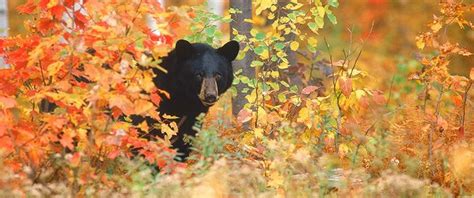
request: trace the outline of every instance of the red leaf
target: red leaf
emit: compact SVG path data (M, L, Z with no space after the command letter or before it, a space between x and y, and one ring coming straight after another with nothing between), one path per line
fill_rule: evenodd
M76 0L64 0L64 6L68 7L72 7L74 5L75 1Z
M38 26L38 30L44 34L45 34L49 31L54 28L54 26L55 22L48 18L43 18L39 20Z
M112 115L114 119L118 119L120 115L121 116L122 115L122 111L117 107L113 107L112 110Z
M38 5L40 8L45 9L47 8L47 6L50 1L51 0L41 0Z
M309 94L318 89L318 87L316 86L308 86L304 88L303 88L301 92L303 94L307 94L305 95Z
M75 13L74 11L74 21L78 27L82 29L84 28L86 23L87 23L87 20L86 16L83 15L80 11L76 11Z
M22 5L17 7L18 12L20 13L27 14L31 14L36 8L36 6L33 0L28 0L28 2Z
M64 6L60 5L57 5L51 8L51 12L54 17L54 18L58 19L61 19L63 15L63 14L65 11L66 10Z

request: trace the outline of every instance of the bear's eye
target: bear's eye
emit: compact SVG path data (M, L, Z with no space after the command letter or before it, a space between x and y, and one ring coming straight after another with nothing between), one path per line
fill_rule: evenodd
M223 77L222 76L220 73L216 73L215 75L215 79L218 80L219 80Z
M197 73L195 76L197 80L201 81L203 76L201 73Z

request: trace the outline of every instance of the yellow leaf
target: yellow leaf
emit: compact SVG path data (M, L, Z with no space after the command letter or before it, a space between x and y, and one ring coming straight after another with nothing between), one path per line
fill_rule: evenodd
M48 75L53 76L59 71L64 64L64 62L60 61L53 63L48 66L47 71Z
M423 39L421 38L417 38L416 42L416 46L420 49L424 49L425 45L425 43Z
M339 147L339 155L340 157L344 157L350 150L350 148L345 144L340 144Z
M431 29L434 30L432 31L436 33L437 32L442 28L442 24L441 26L440 22L438 22L434 24L431 26Z
M259 138L259 139L263 138L263 134L264 130L261 128L255 128L253 131L255 137Z
M318 13L320 17L324 17L325 13L325 8L322 6L318 6L317 9Z
M317 39L313 37L309 37L308 42L309 45L315 47L316 47L318 43Z
M269 8L273 5L277 3L275 2L278 0L258 0L256 3L257 7L256 10L256 14L259 15L260 15L262 11Z
M248 100L249 103L251 103L255 102L256 98L256 94L255 91L252 91L252 93L244 97Z
M135 112L133 113L138 114L143 114L148 111L154 109L154 104L146 100L141 99L134 101L133 107Z
M284 180L284 179L282 175L277 172L274 172L270 174L269 178L270 180L268 184L269 186L277 188L281 186L282 184L283 186Z
M47 8L51 8L57 5L58 4L58 0L50 0L47 5Z
M287 69L289 66L288 62L281 62L278 66L279 69Z
M249 23L254 24L254 20L250 19L244 19L244 23L245 22Z
M291 50L296 51L299 47L299 43L297 41L293 41L292 43L291 41L290 48Z
M165 134L165 140L169 141L173 136L177 134L178 130L178 128L176 122L173 122L169 124L170 125L163 123L161 125L161 132Z
M299 112L298 119L297 117L297 122L303 123L307 125L309 129L310 127L311 129L311 122L309 122L310 112L310 111L307 107L303 107Z

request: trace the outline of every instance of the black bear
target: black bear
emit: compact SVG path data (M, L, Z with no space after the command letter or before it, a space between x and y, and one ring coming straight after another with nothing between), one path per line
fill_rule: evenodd
M174 49L166 57L162 58L162 62L161 66L167 70L167 74L158 69L153 70L156 76L153 80L155 85L159 88L166 91L170 94L170 99L163 98L158 109L161 115L167 114L179 117L177 120L173 120L178 124L178 134L171 138L172 146L177 150L180 155L178 160L183 161L188 157L191 151L189 143L185 141L185 135L194 137L197 133L193 128L197 117L202 113L207 113L210 107L218 100L219 96L229 89L232 84L233 76L232 62L236 57L239 51L239 43L235 41L230 41L221 47L216 49L206 44L200 43L196 43L192 44L185 40L178 40ZM157 121L148 117L132 116L132 122L136 125L146 120L148 125L151 126ZM159 136L164 137L159 129L153 129L148 133L148 137Z

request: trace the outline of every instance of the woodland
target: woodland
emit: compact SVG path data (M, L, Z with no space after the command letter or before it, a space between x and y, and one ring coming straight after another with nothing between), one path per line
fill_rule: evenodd
M9 0L1 11L8 23L0 39L0 118L0 197L327 197L474 197L474 2L470 0L413 1L407 0L220 0L199 1L175 0ZM186 161L175 161L177 152L171 145L171 138L177 135L179 123L165 122L157 110L162 100L173 97L152 82L157 70L165 72L160 57L165 57L181 38L193 43L205 43L217 49L232 39L240 43L240 52L233 64L233 81L231 87L207 113L200 116L194 129L199 131L197 137L189 137L193 151ZM160 121L152 125L143 122L136 125L123 118L132 115L150 116ZM153 140L144 139L142 132L153 128L160 129L164 137Z

